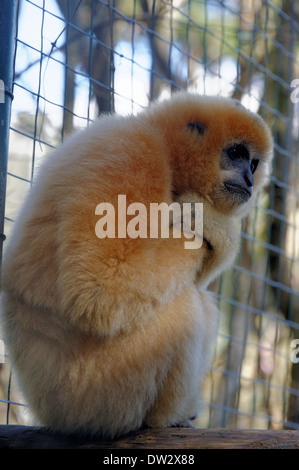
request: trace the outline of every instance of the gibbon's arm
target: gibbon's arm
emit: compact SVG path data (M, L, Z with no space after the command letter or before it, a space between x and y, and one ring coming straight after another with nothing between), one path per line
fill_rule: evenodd
M193 192L189 192L175 198L177 202L182 205L185 203L195 203L202 204L203 212L203 222L202 226L203 232L203 245L200 252L193 253L194 256L202 256L202 261L196 275L196 284L201 290L206 289L211 282L227 268L231 266L238 251L240 240L240 219L232 215L230 216L221 213L207 200Z

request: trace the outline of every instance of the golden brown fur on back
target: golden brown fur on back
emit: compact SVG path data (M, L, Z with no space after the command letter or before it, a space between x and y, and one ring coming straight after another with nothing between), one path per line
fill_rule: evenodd
M200 388L208 366L219 314L212 296L206 289L208 283L232 263L238 247L238 219L248 213L269 171L272 144L270 134L262 120L231 100L200 97L180 92L168 102L154 104L136 117L103 116L89 128L73 136L52 154L42 168L22 212L6 252L3 274L3 322L6 344L27 401L39 421L55 430L74 432L78 430L112 437L144 425L159 426L178 424L197 414L200 408ZM184 247L184 238L98 238L94 232L98 217L94 210L100 202L108 202L117 207L118 195L126 195L127 205L136 201L149 208L150 203L202 202L204 210L204 242L201 248L187 251ZM259 154L260 164L256 172L253 197L247 203L237 207L223 195L219 164L221 152L227 143L244 140L252 151ZM201 121L207 130L200 137L187 129L186 125L193 121Z

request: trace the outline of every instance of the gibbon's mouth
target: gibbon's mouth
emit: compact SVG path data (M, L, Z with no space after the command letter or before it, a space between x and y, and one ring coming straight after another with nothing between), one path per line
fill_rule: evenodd
M247 187L234 182L225 182L224 185L227 190L231 193L236 194L240 196L241 200L240 202L246 202L252 195L252 189L251 187Z

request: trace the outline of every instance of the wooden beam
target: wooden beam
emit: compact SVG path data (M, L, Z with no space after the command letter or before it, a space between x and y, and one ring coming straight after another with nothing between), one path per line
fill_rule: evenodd
M10 425L0 425L0 448L17 449L103 449L107 450L120 449L138 449L142 450L153 449L275 449L299 449L299 430L253 430L219 429L177 428L143 429L112 441L93 438L74 437L52 433L43 427Z

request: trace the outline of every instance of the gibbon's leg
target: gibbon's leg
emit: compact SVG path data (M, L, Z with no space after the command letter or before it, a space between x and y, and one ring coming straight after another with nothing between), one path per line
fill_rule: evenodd
M167 377L157 395L155 402L146 417L145 424L151 427L162 427L174 425L186 425L189 419L197 417L203 407L201 392L202 383L210 362L212 349L217 332L219 309L215 306L212 294L208 292L197 292L195 285L185 291L176 304L181 311L177 331L175 354L173 358L172 365L168 372Z

